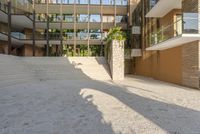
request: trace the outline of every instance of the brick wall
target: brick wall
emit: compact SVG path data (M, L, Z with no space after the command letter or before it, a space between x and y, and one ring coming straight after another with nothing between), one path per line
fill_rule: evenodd
M183 12L189 12L192 13L190 12L197 13L198 11L198 6L199 0L183 0L182 3L182 8Z
M200 61L199 63L200 57L200 42L198 41L196 41L191 43L185 44L183 45L182 54L182 60L183 60L182 65L183 81L182 79L183 85L190 87L199 88L199 67Z

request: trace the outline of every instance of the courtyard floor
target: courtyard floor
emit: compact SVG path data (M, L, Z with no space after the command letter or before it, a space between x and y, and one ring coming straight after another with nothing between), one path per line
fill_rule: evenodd
M54 74L50 73L44 72L44 65L40 69L40 64L37 65L35 72L33 70L25 74L12 75L8 76L6 72L0 72L2 76L4 74L10 79L0 76L0 134L200 134L200 91L147 78L139 76L126 76L125 80L121 81L101 80L95 80L90 78L80 71L70 70L70 74L67 74L65 79L62 74L56 73L57 70L53 69ZM28 71L19 64L16 68L20 69L24 72ZM57 64L55 68L62 70ZM9 61L5 60L4 64ZM25 78L23 79L18 76Z

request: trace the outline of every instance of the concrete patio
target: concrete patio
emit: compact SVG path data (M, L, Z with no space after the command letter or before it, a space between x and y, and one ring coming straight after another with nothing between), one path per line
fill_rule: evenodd
M97 72L93 67L93 73L86 75L87 71L82 71L86 67L81 68L77 68L66 59L67 64L62 62L65 60L59 58L54 60L50 58L37 59L25 58L14 57L0 55L1 64L0 71L0 134L200 134L200 91L163 82L139 76L128 76L122 81L111 81L107 75L102 75L102 79L95 79L93 74Z

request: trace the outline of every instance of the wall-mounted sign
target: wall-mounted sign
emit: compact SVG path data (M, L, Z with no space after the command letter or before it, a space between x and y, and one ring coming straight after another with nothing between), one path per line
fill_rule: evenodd
M140 26L133 26L132 29L132 34L141 34L141 30Z

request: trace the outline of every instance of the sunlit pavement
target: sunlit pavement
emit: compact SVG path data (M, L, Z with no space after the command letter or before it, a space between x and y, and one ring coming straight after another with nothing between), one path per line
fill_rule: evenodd
M67 69L70 72L66 72L62 68L63 65L56 65L55 68L59 67L61 71L53 69L53 66L49 67L41 63L37 67L29 66L12 66L17 68L18 73L12 76L0 77L0 134L168 134L200 134L200 91L147 78L139 76L127 76L124 81L99 80L95 80L86 75L82 70L73 67L73 65L69 65ZM2 74L7 72L1 72L9 69L1 66L0 72ZM44 69L44 67L48 68L49 70ZM53 70L53 76L52 74L51 70ZM3 63L6 64L7 60Z

